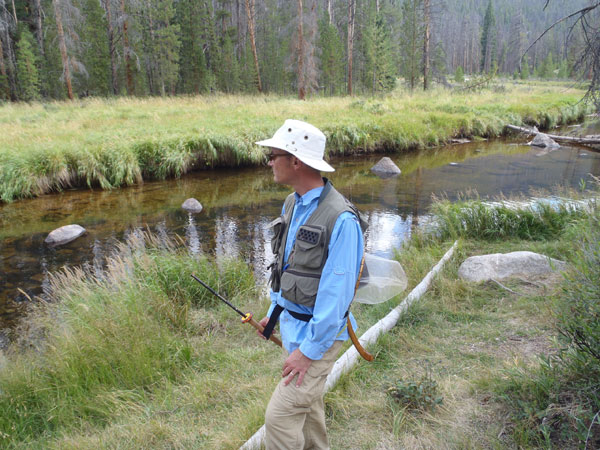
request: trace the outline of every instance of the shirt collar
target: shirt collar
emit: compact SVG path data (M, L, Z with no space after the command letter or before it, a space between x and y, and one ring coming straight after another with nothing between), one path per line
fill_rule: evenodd
M314 200L319 198L325 186L321 186L316 188L312 189L307 192L301 197L296 191L295 193L296 204L307 205L314 201Z

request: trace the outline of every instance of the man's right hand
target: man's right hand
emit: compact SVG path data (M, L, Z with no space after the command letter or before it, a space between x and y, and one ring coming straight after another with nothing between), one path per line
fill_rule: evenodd
M263 328L266 326L269 320L269 318L270 317L266 316L258 322ZM266 340L265 336L261 332L257 330L257 333L261 338ZM273 333L274 335L274 332Z

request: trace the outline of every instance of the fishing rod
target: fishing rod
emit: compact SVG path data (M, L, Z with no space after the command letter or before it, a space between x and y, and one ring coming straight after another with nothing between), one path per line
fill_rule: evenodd
M253 319L252 312L244 313L237 308L217 292L193 274L191 274L192 278L193 278L204 287L214 295L226 304L242 317L241 322L244 323L249 323L257 330L262 333L265 329L260 324ZM282 348L282 343L280 339L273 335L268 338Z

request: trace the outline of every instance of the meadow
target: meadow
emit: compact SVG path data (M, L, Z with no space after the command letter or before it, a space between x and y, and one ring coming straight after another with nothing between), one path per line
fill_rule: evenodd
M585 91L565 83L506 81L478 91L451 91L438 88L427 92L398 90L384 97L349 97L315 98L305 101L275 96L244 96L222 95L164 98L83 99L72 102L5 104L0 106L0 201L7 202L73 187L97 187L108 189L154 180L180 176L189 171L218 167L236 167L266 163L264 152L252 143L271 135L287 117L309 121L324 131L328 139L327 151L330 156L369 152L406 152L412 149L438 146L456 137L489 138L502 135L506 124L535 125L542 129L582 120L591 109L580 101Z
M583 323L583 345L598 337L598 324L585 319L586 312L598 307L598 210L586 214L565 208L552 212L539 208L493 214L478 201L455 204L439 203L432 207L440 227L437 233L416 233L394 256L404 265L411 290L458 238L458 252L434 282L430 291L403 316L397 326L368 349L377 356L372 364L363 360L326 395L326 410L332 448L424 448L575 447L591 437L591 443L600 441L600 433L592 418L600 403L595 387L599 381L600 365L594 356L578 349L577 342L568 338ZM213 298L189 276L196 273L242 309L253 311L258 319L267 311L268 301L261 286L256 286L249 267L241 261L189 255L183 246L148 234L131 237L109 260L107 269L101 276L78 269L65 270L52 277L53 293L50 301L33 308L30 319L11 348L0 356L0 445L4 448L134 448L237 448L262 425L265 408L283 362L280 348L257 338L254 329L239 322L239 316ZM468 255L528 249L571 262L575 269L566 275L528 283L517 279L496 283L470 284L457 278L458 265ZM400 302L401 297L379 305L353 305L361 334ZM410 402L399 402L389 392L403 390Z

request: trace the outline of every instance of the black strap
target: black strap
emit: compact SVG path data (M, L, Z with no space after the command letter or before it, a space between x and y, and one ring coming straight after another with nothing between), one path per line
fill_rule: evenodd
M268 322L264 329L262 333L265 338L269 339L278 320L281 314L285 308L284 308L278 304L276 304L272 312ZM296 319L301 321L308 322L312 319L313 315L309 314L305 314L292 311L288 309L287 311L290 315ZM348 317L349 311L348 309L344 315L344 318Z
M264 337L268 340L269 339L278 320L280 315L284 308L277 304L273 310L269 319L269 320L262 333Z

